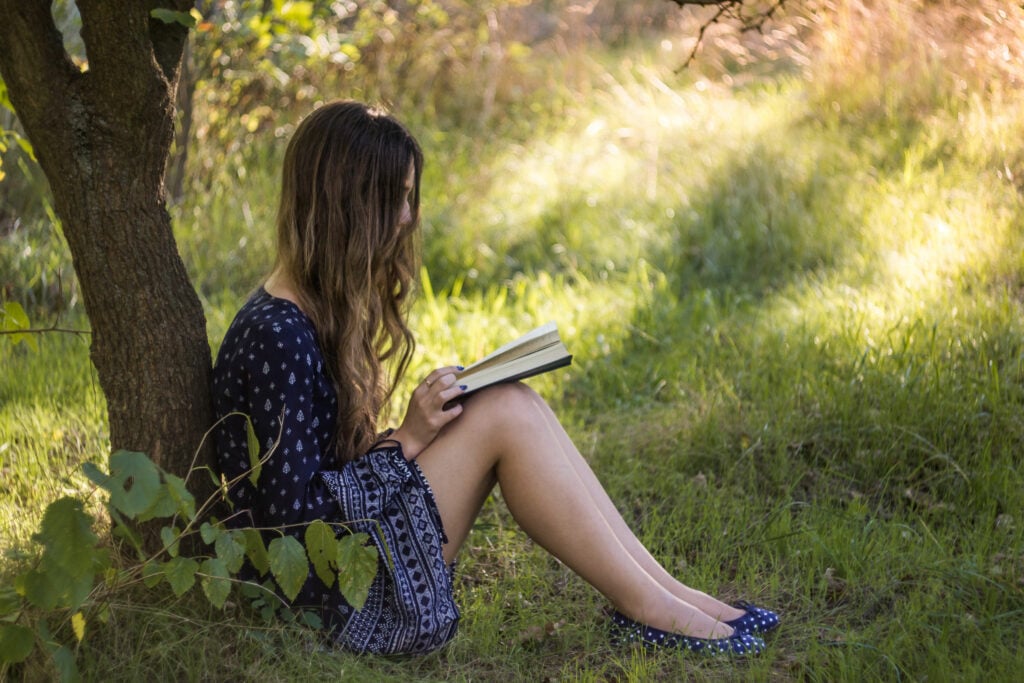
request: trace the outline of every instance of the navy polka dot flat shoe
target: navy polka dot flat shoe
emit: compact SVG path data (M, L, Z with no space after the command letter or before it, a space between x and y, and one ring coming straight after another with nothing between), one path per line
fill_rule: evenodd
M612 627L612 643L617 644L627 644L638 643L648 648L657 647L699 653L710 656L758 654L764 650L764 642L759 638L750 634L737 631L730 637L717 639L702 639L664 631L633 620L617 611L611 613Z
M769 632L777 628L780 624L780 620L777 614L744 601L733 603L734 607L744 610L745 614L735 619L724 622L733 628L736 633L761 634Z

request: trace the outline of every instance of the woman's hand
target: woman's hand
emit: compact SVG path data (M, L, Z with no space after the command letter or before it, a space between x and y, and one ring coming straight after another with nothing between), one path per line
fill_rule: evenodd
M388 437L401 443L403 452L407 459L414 459L433 441L442 428L461 414L463 407L461 403L456 403L447 409L443 408L447 403L463 393L464 389L456 384L456 374L461 368L450 366L435 370L414 390L404 419L400 427Z

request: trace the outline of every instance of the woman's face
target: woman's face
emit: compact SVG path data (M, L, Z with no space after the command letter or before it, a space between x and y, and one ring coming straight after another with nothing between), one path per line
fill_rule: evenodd
M414 163L410 162L409 170L405 180L402 204L399 220L400 226L404 228L410 225L413 219L412 212L409 200L415 184L415 168Z

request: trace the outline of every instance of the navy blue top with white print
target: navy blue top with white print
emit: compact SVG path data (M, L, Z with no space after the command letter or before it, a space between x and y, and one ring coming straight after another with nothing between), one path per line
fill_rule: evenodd
M239 480L232 492L233 502L252 511L252 523L257 527L276 526L336 518L340 511L318 474L324 466L335 466L332 439L336 421L337 400L309 319L291 302L271 297L261 289L241 310L224 339L216 364L213 389L216 411L219 417L236 411L250 416L262 453L278 445L262 465L257 486L249 481L250 460L244 418L228 418L218 432L218 466L228 481Z
M319 519L336 525L340 532L366 532L381 558L394 557L394 563L380 562L364 608L356 611L346 603L337 587L327 588L312 569L294 604L319 608L325 625L340 646L359 652L394 653L424 653L446 644L456 631L459 613L453 597L450 568L444 562L441 546L447 541L431 489L417 463L406 461L398 445L380 447L342 466L335 454L337 394L325 366L313 324L294 303L271 296L261 288L241 309L228 330L218 354L213 373L214 407L220 422L216 430L217 468L229 483L228 495L233 507L232 525L262 527L267 543L283 531L301 540L306 524ZM252 482L245 414L250 417L264 459L255 486Z

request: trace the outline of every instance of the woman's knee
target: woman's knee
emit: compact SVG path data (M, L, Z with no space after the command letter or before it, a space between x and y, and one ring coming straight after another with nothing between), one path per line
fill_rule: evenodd
M488 423L489 431L515 434L525 430L542 426L544 401L528 386L520 382L510 382L491 386L478 392L466 400L464 415L460 419L482 420Z

